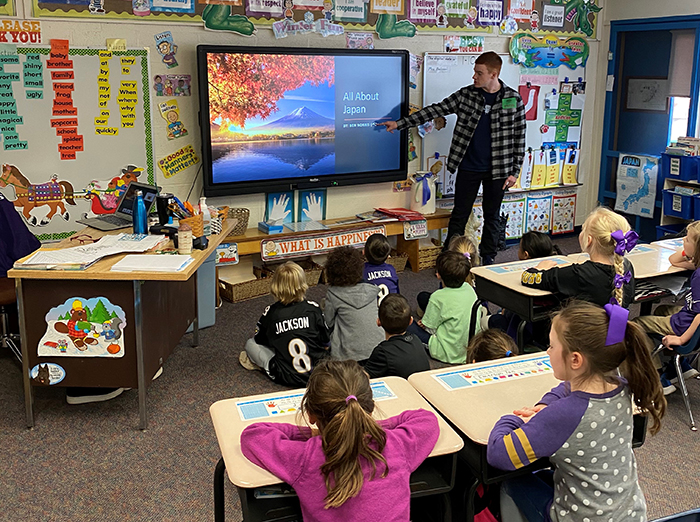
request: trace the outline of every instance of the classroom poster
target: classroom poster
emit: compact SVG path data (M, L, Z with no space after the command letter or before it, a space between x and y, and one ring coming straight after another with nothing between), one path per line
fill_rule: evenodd
M565 185L575 185L578 183L577 176L577 172L580 155L580 149L567 149L562 172L562 183Z
M547 156L547 152L541 149L533 152L532 167L532 177L530 185L530 189L543 188L546 182Z
M528 195L527 200L526 232L533 230L544 233L548 233L550 229L552 202L552 197L551 193L542 193L535 195Z
M585 103L585 94L580 94L566 93L547 96L545 100L545 124L548 128L542 135L542 141L555 142L573 142L580 143L582 115Z
M621 154L618 161L617 178L617 196L614 210L649 218L653 217L655 205L659 157L625 154Z
M545 186L550 187L559 186L561 165L559 150L552 148L545 153L547 165L546 166L546 175Z
M576 192L556 194L552 198L552 221L551 232L553 235L566 233L574 231L574 226L576 202Z
M524 194L506 194L501 205L501 215L507 215L508 219L506 227L506 239L516 239L522 237L526 211L525 213L527 200Z

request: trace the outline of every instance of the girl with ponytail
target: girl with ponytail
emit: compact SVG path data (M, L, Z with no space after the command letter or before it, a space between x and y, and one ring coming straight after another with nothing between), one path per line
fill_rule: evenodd
M638 482L635 458L632 447L634 405L651 417L651 434L657 434L666 403L650 354L648 338L638 325L628 321L629 311L615 304L608 304L603 308L581 301L572 301L553 317L548 353L554 376L564 382L543 396L536 406L523 408L501 418L492 430L488 445L488 460L491 465L504 470L515 470L543 457L549 457L554 467L553 475L542 477L541 472L507 481L503 485L501 503L503 520L518 520L518 516L527 520L606 520L646 521L646 503Z
M432 451L440 432L435 414L424 410L403 411L399 416L376 422L372 416L375 407L368 377L357 362L324 360L312 371L300 410L317 429L287 424L261 422L250 425L241 434L241 451L251 462L266 469L293 487L299 496L304 522L342 521L347 522L374 520L404 522L410 521L410 475Z
M583 252L589 254L590 259L580 264L574 264L560 268L551 260L544 260L535 267L522 272L521 284L592 302L602 307L613 299L627 309L634 298L634 271L631 263L622 257L637 244L638 234L632 230L624 217L605 207L597 207L585 220L579 238L579 243Z

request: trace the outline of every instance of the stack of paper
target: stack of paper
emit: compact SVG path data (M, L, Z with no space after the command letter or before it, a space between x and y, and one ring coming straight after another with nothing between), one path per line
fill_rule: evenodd
M132 272L144 271L149 272L174 272L181 271L195 259L188 255L128 255L111 267L111 271Z
M167 240L166 236L162 235L129 234L107 235L95 243L57 250L39 250L23 263L16 262L13 268L36 269L80 269L85 268L100 259L107 256L127 252L144 252L159 245Z

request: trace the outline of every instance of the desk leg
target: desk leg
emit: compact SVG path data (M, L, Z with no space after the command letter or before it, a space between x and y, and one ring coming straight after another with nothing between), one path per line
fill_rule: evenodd
M413 272L419 272L419 240L408 240L404 239L403 235L399 234L397 237L397 251L406 253L408 257Z
M215 469L214 478L214 508L215 522L225 522L225 500L224 479L225 465L223 457L218 462Z
M34 424L33 405L33 389L31 385L30 376L27 336L22 281L20 278L16 278L15 283L17 300L20 331L20 338L22 357L23 384L24 388L26 417L26 423L28 428L33 428Z
M194 319L192 324L193 330L193 336L192 347L199 347L199 341L198 318L198 278L196 270L193 276L194 288Z
M527 321L521 319L518 325L517 332L517 341L518 351L521 356L524 352L524 330L527 325Z
M476 478L474 478L474 482L469 488L465 490L465 497L464 502L466 513L466 522L474 522L475 512L474 514L475 506L475 500L477 492L478 487L481 482Z
M142 289L143 281L137 280L133 282L134 300L135 330L136 345L137 365L137 371L140 419L139 428L143 430L147 429L148 419L147 414L146 395L147 391L145 377L144 353L143 330L143 312Z

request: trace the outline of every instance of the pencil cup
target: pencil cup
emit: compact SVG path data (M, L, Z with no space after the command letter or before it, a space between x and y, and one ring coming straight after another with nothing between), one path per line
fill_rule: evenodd
M204 228L203 217L201 213L196 215L188 218L180 219L179 222L180 225L184 224L188 224L192 229L193 237L200 237L204 235Z

